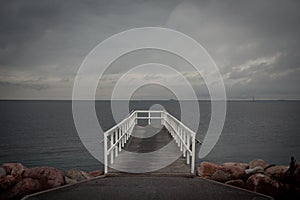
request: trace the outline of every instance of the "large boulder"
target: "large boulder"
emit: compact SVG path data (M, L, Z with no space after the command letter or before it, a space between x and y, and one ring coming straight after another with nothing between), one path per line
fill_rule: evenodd
M11 175L6 175L8 176L2 177L0 179L0 191L3 190L5 190L9 188L17 183L17 179Z
M241 169L240 167L230 166L223 166L216 170L216 171L211 177L211 179L219 182L223 182L223 183L228 181L237 179L241 179L245 178L246 175L245 170Z
M3 169L7 172L6 173L11 175L17 178L21 179L22 175L27 168L20 163L5 163L2 165Z
M39 180L34 179L30 178L24 178L24 179L17 183L14 187L10 189L7 193L8 198L21 198L26 195L36 192L41 191L43 188Z
M45 189L57 187L64 185L65 183L63 172L55 168L51 167L35 167L33 168L24 170L23 177L26 178L38 179L42 185Z
M268 195L273 196L273 197L278 195L280 191L280 185L277 181L272 179L268 176L263 174L255 174L251 176L250 176L247 181L246 184L246 188L250 190Z
M230 185L241 188L245 188L245 184L244 184L243 180L239 179L235 180L231 180L224 183Z
M81 181L86 180L86 178L82 173L80 170L72 169L70 170L68 170L65 174L66 176L72 179L77 181Z
M256 159L249 162L249 168L251 169L259 166L263 168L263 169L269 166L270 165L263 160L261 159Z
M267 169L266 170L267 173L270 174L271 177L277 180L281 181L285 181L289 178L289 174L288 171L289 167L288 166L278 165L279 166L274 166Z
M202 162L197 169L198 175L199 176L206 178L208 178L212 176L216 171L216 170L220 168L222 166L209 162Z
M232 162L227 162L222 164L225 166L231 166L238 167L244 170L248 169L249 168L249 164L247 163Z

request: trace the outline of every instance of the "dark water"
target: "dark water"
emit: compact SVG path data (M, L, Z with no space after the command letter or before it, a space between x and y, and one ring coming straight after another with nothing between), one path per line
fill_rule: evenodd
M85 170L90 170L102 168L102 164L91 156L82 145L75 128L72 115L72 105L71 101L0 101L0 163L7 162L20 162L29 167L36 166L54 166L62 169L79 168ZM227 106L227 115L224 128L221 136L216 146L208 156L203 160L213 161L219 163L233 161L237 161L248 162L255 158L261 158L271 163L280 164L288 164L291 155L294 155L300 162L300 129L299 125L300 119L300 101L262 101L250 102L239 102L228 102ZM148 109L154 104L160 104L164 106L166 110L177 117L181 115L178 102L174 101L132 101L130 104L130 109ZM111 114L109 101L100 101L96 103L96 109L101 126L106 130L115 124ZM200 102L201 116L199 134L203 135L207 129L210 116L210 102Z

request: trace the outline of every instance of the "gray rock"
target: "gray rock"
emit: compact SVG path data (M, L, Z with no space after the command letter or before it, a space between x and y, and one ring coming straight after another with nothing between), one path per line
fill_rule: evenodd
M86 180L86 178L82 173L80 170L72 169L70 170L68 170L65 175L66 176L74 180L79 181Z
M249 168L251 169L259 166L263 168L263 169L267 167L269 164L264 161L265 160L259 159L254 159L256 160L251 160L253 161L249 162Z
M264 169L260 166L258 166L250 169L246 169L245 172L247 175L250 175L258 173L263 173L264 171Z
M93 176L88 173L84 171L80 171L81 173L85 178L85 179L89 179L87 180L94 178Z
M77 181L66 176L64 177L65 179L65 183L68 184L73 184L77 183Z
M1 166L0 168L0 177L2 177L6 176L6 172Z

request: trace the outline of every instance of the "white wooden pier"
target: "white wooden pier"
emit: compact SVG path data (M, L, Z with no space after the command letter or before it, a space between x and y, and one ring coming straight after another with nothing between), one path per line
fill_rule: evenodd
M129 114L126 118L104 133L104 151L105 173L119 172L140 173L150 172L167 173L189 173L194 174L195 164L195 133L172 115L165 111L136 110ZM147 126L140 126L140 121L146 121ZM156 120L156 126L153 125Z

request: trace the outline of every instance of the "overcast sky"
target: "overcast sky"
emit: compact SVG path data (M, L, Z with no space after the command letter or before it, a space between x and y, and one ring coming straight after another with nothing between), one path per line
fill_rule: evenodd
M194 1L166 0L149 1L137 0L101 0L73 1L35 0L11 1L0 0L0 99L71 99L74 80L77 71L85 56L99 43L112 35L132 28L154 26L170 28L180 31L192 37L205 47L216 63L219 68L225 84L228 99L246 99L254 96L258 99L300 99L300 22L300 1L295 0L267 1L258 0L254 1ZM208 94L200 75L184 69L185 63L172 55L156 51L142 51L126 56L115 63L100 82L96 98L103 99L109 99L114 86L121 75L139 60L139 63L164 60L171 66L177 66L192 84L199 99L208 99ZM134 96L138 98L168 98L172 95L164 87L150 86L140 88ZM178 84L177 78L167 76L158 72L154 78L169 78L171 83ZM146 73L142 73L134 78L153 78Z

